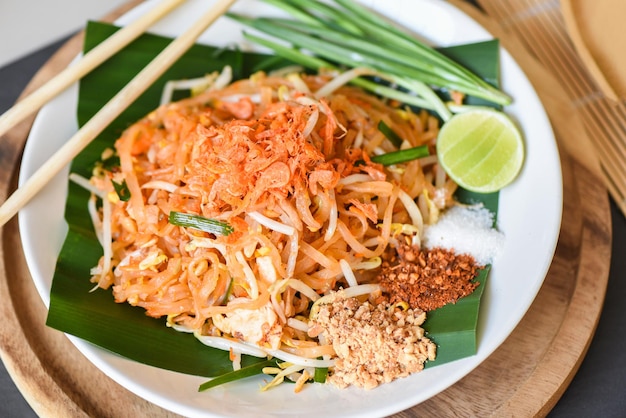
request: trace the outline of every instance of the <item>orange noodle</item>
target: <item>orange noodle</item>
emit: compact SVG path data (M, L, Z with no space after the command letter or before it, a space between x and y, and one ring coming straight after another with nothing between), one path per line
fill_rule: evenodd
M323 365L334 357L332 346L307 331L312 304L333 290L355 288L353 293L365 292L374 298L381 293L376 281L382 257L398 245L419 244L424 226L436 221L439 212L452 205L456 185L446 177L432 156L388 167L373 162L370 156L398 150L379 128L381 120L403 139L400 149L426 145L433 156L439 122L434 117L373 96L347 84L349 78L334 73L273 75L260 72L249 78L200 92L193 97L162 105L126 129L114 145L121 164L117 169L96 171L88 186L107 202L103 210L90 209L105 250L91 280L103 289L111 288L116 302L143 307L149 316L167 318L169 326L196 334L203 342L241 353L234 341L256 347L250 352L283 356L291 362L298 358L311 359L303 365ZM232 233L224 235L171 224L168 219L171 212L197 215L230 225ZM125 185L131 198L123 201L115 191L114 183Z

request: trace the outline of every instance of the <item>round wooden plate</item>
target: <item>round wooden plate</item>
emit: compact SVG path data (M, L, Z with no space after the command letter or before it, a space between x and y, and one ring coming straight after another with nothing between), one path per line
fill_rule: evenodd
M398 414L397 417L436 416L527 416L546 415L562 394L582 361L599 319L608 278L611 246L610 208L607 193L603 188L598 164L588 139L554 78L537 63L511 35L504 33L496 23L470 6L455 0L454 4L478 21L497 37L522 67L537 90L548 112L559 143L563 173L564 193L563 221L555 256L542 288L523 320L498 350L470 374L447 390L415 407ZM0 265L0 311L3 319L0 331L0 354L10 374L29 403L39 415L48 417L65 416L113 417L134 416L169 417L174 415L138 397L117 384L84 358L63 334L45 326L46 310L34 286L24 258L17 223L15 218L1 230ZM0 140L0 200L4 200L15 188L22 150L32 123L32 118L14 129ZM41 85L67 65L80 49L82 35L78 35L61 48L37 74L26 89L24 95ZM105 19L109 22L139 2L134 1Z
M561 9L568 32L579 55L590 73L606 96L614 100L626 99L626 74L624 70L626 66L626 55L623 50L626 45L626 33L623 27L623 18L626 12L626 3L612 0L561 0Z

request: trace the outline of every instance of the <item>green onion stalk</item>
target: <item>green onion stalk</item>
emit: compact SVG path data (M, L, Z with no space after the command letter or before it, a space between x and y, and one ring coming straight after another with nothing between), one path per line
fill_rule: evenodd
M198 215L174 211L170 211L168 222L173 225L195 229L217 235L227 236L234 231L233 227L228 223Z
M384 86L362 77L354 79L351 83L385 97L434 111L445 121L449 119L452 112L433 89L456 91L500 105L511 104L511 98L470 71L429 46L397 28L378 15L352 0L334 0L336 6L314 0L265 0L266 2L284 10L296 20L268 17L252 19L238 14L227 14L233 19L270 37L283 42L279 43L266 38L248 33L243 33L247 39L272 50L278 55L311 69L318 70L322 68L339 69L338 66L367 68L375 72L377 77L402 88L407 92Z

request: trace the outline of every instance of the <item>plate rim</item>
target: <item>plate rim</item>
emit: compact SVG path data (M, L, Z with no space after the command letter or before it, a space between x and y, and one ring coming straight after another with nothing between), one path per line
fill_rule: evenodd
M560 227L560 218L556 229L558 230ZM518 320L517 322L522 319L523 315L521 315ZM556 242L557 240L555 238L554 245L555 246L556 246ZM494 348L494 351L496 347L500 345L501 342L497 344L498 345ZM536 293L536 292L535 292L532 298L533 300ZM429 2L432 0L423 0ZM552 258L551 256L550 258L550 262L551 262ZM539 285L537 288L537 292L539 289ZM471 19L472 18L466 15L467 17ZM473 367L472 368L472 369L477 366L477 365ZM396 411L391 411L394 412L398 412ZM558 238L558 234L557 232L557 236ZM549 265L550 263L548 263L548 267ZM493 350L491 351L492 353L493 351ZM560 167L559 170L560 172ZM30 264L29 267L30 269ZM547 271L547 266L546 269ZM545 278L545 273L544 276ZM407 405L410 406L412 405ZM562 206L561 204L560 206ZM404 409L403 407L402 409ZM545 111L544 112L545 114ZM562 199L562 196L561 197ZM553 255L553 252L552 253ZM529 305L530 307L530 304Z

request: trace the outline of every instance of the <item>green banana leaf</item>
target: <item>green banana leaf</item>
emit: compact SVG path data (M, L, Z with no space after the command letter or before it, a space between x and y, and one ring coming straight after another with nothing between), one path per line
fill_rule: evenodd
M111 292L99 289L93 292L89 271L97 262L102 252L93 230L87 211L88 192L70 182L65 215L70 228L58 259L52 285L47 325L80 338L119 355L142 363L187 374L210 377L219 376L233 370L227 352L207 347L191 335L177 332L165 326L165 319L156 319L146 316L143 309L124 304L115 304ZM232 65L236 78L245 77L260 68L268 69L281 67L289 63L274 57L195 45L187 53L83 151L73 161L71 171L89 177L95 163L100 160L101 152L112 145L126 127L142 117L158 105L162 88L166 80L197 77L222 68L227 64ZM120 89L169 43L169 39L151 35L143 35L83 79L80 83L77 117L81 127ZM438 359L433 364L440 364L473 355L477 351L476 328L481 295L487 280L487 269L478 278L481 284L474 293L455 304L431 312L425 325L430 337L438 344ZM447 48L445 53L470 67L495 85L498 79L498 41L489 41L484 43ZM116 31L116 27L104 23L91 22L87 25L84 50L88 51ZM484 202L490 210L497 214L497 195L479 195L463 192L458 195L463 201ZM265 360L244 356L243 367Z

